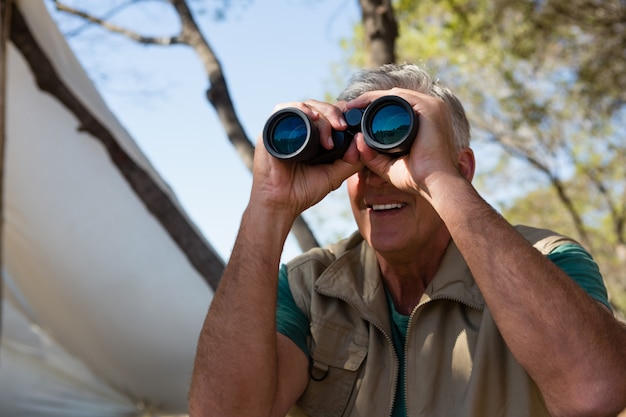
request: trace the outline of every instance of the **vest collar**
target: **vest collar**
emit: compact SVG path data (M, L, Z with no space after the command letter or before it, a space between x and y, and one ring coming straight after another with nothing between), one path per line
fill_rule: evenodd
M316 282L316 289L319 293L341 299L353 306L364 318L384 329L389 329L388 320L381 321L381 317L386 317L388 312L386 295L377 259L374 250L357 233L343 243L331 249L338 255ZM432 300L441 299L447 299L457 301L482 310L485 304L484 300L461 254L455 244L451 241L442 260L441 264L432 281L427 287L418 307Z

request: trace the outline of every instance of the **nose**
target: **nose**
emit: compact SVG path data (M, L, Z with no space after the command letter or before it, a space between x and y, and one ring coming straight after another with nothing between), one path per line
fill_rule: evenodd
M365 184L369 186L380 186L386 184L386 181L381 177L372 171L366 168L365 167L362 174Z

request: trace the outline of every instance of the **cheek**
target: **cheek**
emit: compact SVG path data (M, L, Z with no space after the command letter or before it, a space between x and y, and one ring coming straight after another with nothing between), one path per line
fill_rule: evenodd
M362 229L366 220L366 209L363 204L363 197L362 188L361 188L358 174L355 174L347 179L347 189L350 201L350 205L353 213L353 216L356 222L359 229Z
M355 211L359 204L359 200L362 200L362 194L360 191L359 183L359 179L357 174L350 176L346 181L347 190L353 211Z

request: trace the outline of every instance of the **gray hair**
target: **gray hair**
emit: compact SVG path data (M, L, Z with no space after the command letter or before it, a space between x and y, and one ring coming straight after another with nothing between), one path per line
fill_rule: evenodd
M348 101L354 99L366 92L376 90L387 90L395 87L409 89L442 99L450 108L454 133L454 144L458 150L469 147L470 137L470 126L463 107L458 98L446 87L440 84L438 80L434 80L423 68L414 64L388 64L375 69L366 69L355 74L351 79L347 87L340 94L337 100Z

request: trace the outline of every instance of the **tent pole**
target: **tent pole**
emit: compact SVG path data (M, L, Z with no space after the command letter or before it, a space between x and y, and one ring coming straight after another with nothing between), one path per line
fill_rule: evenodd
M11 4L12 0L0 0L0 17L1 21L0 32L0 275L2 278L0 281L0 339L2 336L2 314L4 295L3 262L3 237L4 215L4 177L5 155L6 131L6 94L7 88L6 84L7 76L7 50L10 32L10 20Z

